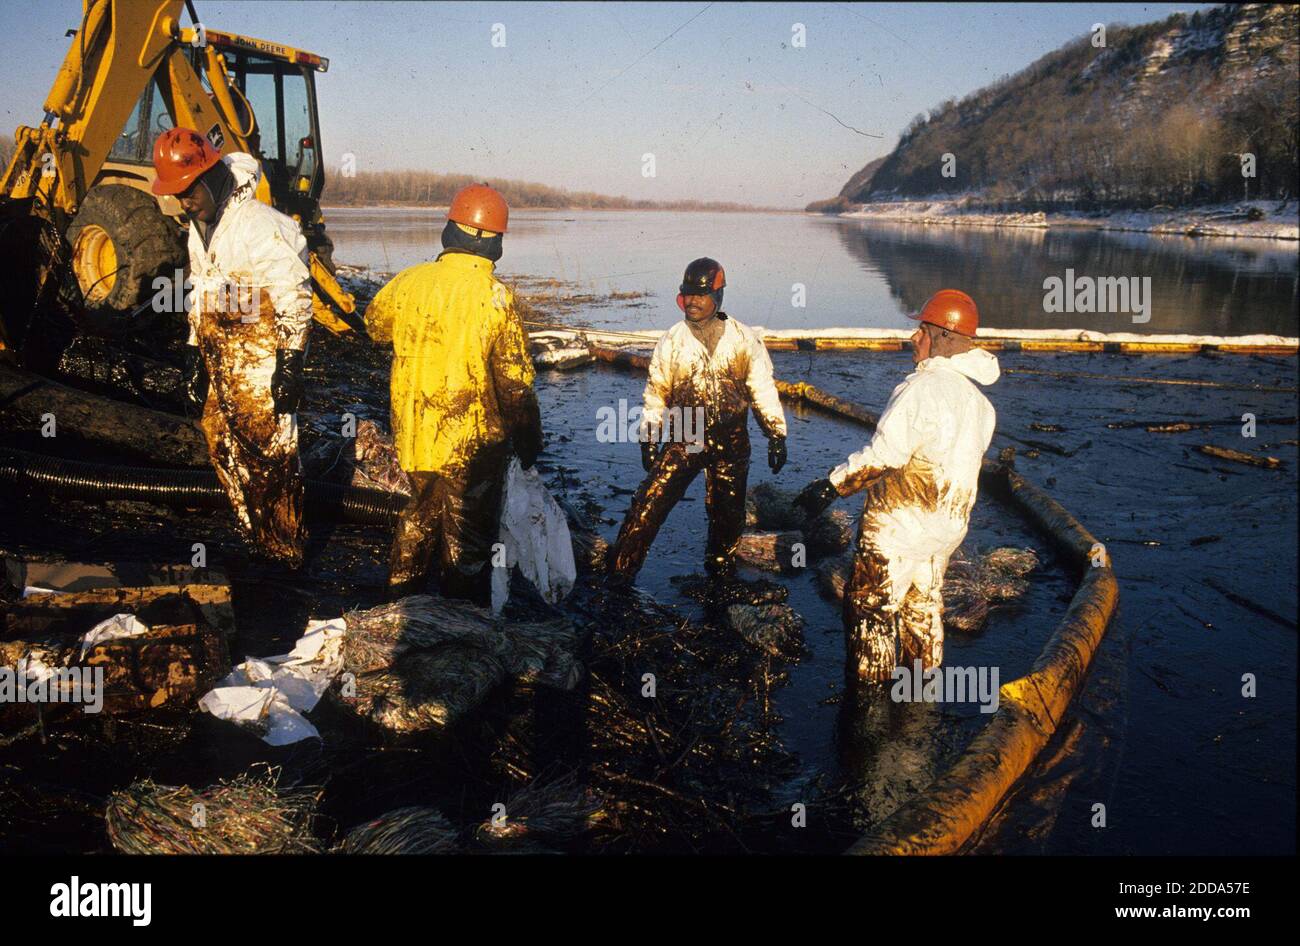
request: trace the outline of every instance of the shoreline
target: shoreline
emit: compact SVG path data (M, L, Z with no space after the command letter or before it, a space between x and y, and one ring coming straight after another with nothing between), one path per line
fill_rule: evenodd
M1082 211L1020 212L1001 213L966 209L959 200L943 199L868 204L843 213L811 215L935 226L964 226L1037 229L1081 229L1126 232L1140 232L1168 236L1300 240L1300 204L1293 200L1285 201L1277 211L1278 201L1253 201L1164 210L1087 213ZM1246 219L1247 211L1254 208L1265 215L1257 220Z
M512 208L512 212L584 213L632 212L681 213L771 214L799 215L805 212L798 208L774 208L756 207L734 208L706 207L652 207L648 208L628 207L580 208L557 206L521 206ZM402 202L367 202L363 203L321 203L321 211L340 210L403 209L410 210L426 210L444 215L450 207L443 205Z

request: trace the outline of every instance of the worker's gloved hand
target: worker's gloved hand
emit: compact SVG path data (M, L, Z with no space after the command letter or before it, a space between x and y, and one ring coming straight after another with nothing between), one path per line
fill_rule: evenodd
M774 474L779 473L781 469L786 463L788 456L785 437L778 435L770 438L768 442L768 461L770 470Z
M522 470L528 470L532 468L536 462L539 450L532 446L516 442L515 447L515 452L520 462Z
M795 505L806 513L809 519L814 519L821 515L840 495L829 479L823 478L811 483L800 492L794 501Z
M649 472L657 459L659 454L660 446L656 440L641 440L641 452L643 469Z
M276 366L271 381L271 391L276 414L291 414L296 412L302 399L304 383L305 352L301 350L281 349L276 351Z
M202 411L207 398L209 381L205 363L200 348L188 345L184 347L183 360L183 392L187 416L197 417Z

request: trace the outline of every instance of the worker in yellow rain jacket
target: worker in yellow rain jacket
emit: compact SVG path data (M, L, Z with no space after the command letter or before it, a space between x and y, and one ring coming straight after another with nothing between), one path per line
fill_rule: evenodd
M442 236L443 252L434 260L404 270L379 291L364 313L368 333L376 342L392 341L391 420L399 465L411 475L413 495L401 514L391 554L389 584L392 597L423 591L437 549L437 575L441 594L489 605L492 544L497 541L505 471L513 449L525 470L532 466L543 444L526 331L514 307L512 292L493 275L508 222L508 207L500 194L486 184L472 184L454 197Z

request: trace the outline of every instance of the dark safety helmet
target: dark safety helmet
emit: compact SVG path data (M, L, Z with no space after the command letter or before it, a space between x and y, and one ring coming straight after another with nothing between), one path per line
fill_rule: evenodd
M692 261L686 268L679 290L677 301L680 309L685 309L684 297L688 295L713 295L717 306L720 310L723 295L722 291L726 284L725 272L721 264L712 258L704 257Z

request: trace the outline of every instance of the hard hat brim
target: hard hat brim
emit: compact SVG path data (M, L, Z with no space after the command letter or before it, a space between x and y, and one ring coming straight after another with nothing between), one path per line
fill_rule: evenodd
M163 195L178 196L186 192L210 170L222 161L219 154L216 159L203 166L195 168L173 179L167 180L160 173L151 184L151 192L162 197Z
M151 185L151 190L153 194L160 196L176 196L188 190L193 181L179 182L165 182L160 178L156 178Z

